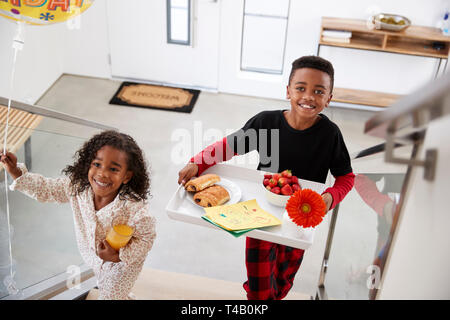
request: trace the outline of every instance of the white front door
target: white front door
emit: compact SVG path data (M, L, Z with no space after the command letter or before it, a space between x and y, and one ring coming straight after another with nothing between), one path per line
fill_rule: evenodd
M293 57L297 58L295 46L287 45L295 39L295 35L288 33L289 21L295 12L292 7L300 1L278 0L234 0L221 2L221 42L220 46L222 51L226 50L226 54L220 54L219 81L219 91L238 94L279 99L286 99L286 87Z
M296 37L288 33L289 20L295 21L294 17L296 1L280 0L191 0L191 45L168 43L167 12L168 1L164 0L109 0L107 4L110 44L112 77L131 79L216 90L221 92L281 99L285 98L287 81L292 60L297 57L296 53L298 46L288 45ZM189 0L171 0L173 6L181 5ZM183 17L178 16L177 19L183 21Z
M172 35L169 35L167 21L168 9L166 0L108 0L107 6L112 76L121 78L138 79L153 82L213 89L217 89L218 85L219 22L219 2L211 0L172 0L171 4L174 11L174 20L183 23L184 19L183 10L184 3L190 3L191 20L190 45L176 44L179 39L183 40L183 30L172 25ZM169 38L174 41L175 43L168 43Z

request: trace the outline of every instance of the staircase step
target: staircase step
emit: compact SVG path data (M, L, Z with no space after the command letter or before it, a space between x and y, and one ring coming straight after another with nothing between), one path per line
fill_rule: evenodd
M166 271L148 268L144 268L141 273L134 286L132 292L138 300L246 300L246 294L241 283L203 277L195 275L180 273ZM285 299L288 300L308 300L311 298L309 295L291 291ZM89 294L86 300L95 300L98 295L98 291L94 288Z

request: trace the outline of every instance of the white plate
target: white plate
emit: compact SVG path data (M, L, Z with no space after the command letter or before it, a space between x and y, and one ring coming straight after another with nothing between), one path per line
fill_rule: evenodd
M237 203L241 200L242 194L241 190L239 186L233 182L229 180L221 178L221 180L215 184L221 186L227 190L230 196L230 200L229 200L223 205L228 205ZM193 197L195 193L193 192L186 192L187 196L186 194L187 199L198 207L203 208L203 207L199 205L194 201Z

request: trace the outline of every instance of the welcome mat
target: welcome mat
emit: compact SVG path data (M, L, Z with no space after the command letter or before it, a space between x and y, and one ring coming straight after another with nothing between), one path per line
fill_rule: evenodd
M112 104L130 106L159 109L164 110L190 113L192 110L197 100L200 90L179 88L146 84L130 82L123 82L109 103Z

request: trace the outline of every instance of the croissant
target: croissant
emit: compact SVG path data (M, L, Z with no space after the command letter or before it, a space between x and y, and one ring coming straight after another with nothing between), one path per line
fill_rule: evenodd
M212 174L206 174L194 179L193 179L189 181L185 184L185 188L187 191L196 192L201 191L210 186L214 185L215 183L220 181L220 177L218 175Z
M199 205L203 207L211 207L221 205L227 202L230 198L229 194L226 189L218 185L214 185L205 189L202 191L196 193L193 198L195 202Z

